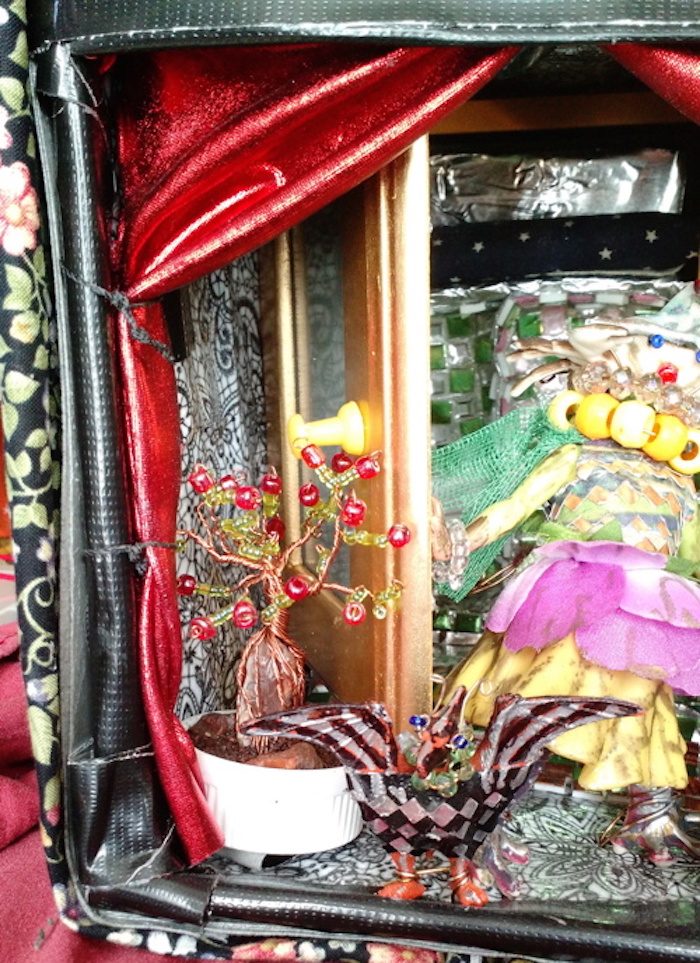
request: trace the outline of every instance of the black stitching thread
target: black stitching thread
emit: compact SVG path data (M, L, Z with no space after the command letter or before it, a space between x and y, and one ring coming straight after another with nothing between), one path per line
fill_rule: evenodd
M84 286L100 297L104 298L122 314L127 322L132 338L138 342L153 347L169 363L174 364L174 356L168 346L162 342L151 337L145 329L138 324L133 314L133 308L137 306L131 303L125 293L120 291L111 291L96 284L73 274L69 269L62 265L62 271L69 278L75 282Z

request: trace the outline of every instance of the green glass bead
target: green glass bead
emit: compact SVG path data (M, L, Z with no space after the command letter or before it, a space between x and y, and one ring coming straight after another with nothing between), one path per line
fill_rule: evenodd
M221 610L211 617L211 620L214 625L218 627L231 619L233 614L233 604Z
M457 780L453 773L445 772L443 773L431 774L431 784L433 789L440 795L445 798L451 797L455 793L457 786Z

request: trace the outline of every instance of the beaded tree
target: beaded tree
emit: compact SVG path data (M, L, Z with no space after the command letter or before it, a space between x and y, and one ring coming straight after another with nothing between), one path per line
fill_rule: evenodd
M217 479L200 463L187 478L201 498L195 513L200 529L179 532L179 537L197 543L219 566L243 568L247 573L230 586L199 583L189 574L178 578L178 591L183 595L203 594L224 603L214 614L191 619L189 637L204 640L212 638L219 627L229 622L242 629L252 629L259 620L261 624L244 647L237 670L236 730L242 744L247 740L239 734L245 724L266 714L300 706L305 694L304 655L287 634L289 607L328 588L346 596L342 617L350 625L363 623L370 603L374 618L385 618L389 607L399 599L402 589L398 581L375 593L364 586L349 587L329 580L331 569L342 544L401 548L410 541L410 531L404 524L393 524L386 534L376 534L361 528L368 508L351 487L359 479L368 480L380 473L379 452L354 458L342 451L334 456L328 467L324 453L315 445L306 445L300 455L325 491L312 481L299 488L299 500L306 510L299 536L285 546L285 525L279 513L283 481L273 468L262 479L258 488L247 483L244 473L229 474ZM292 555L309 543L315 544L317 559L314 577L286 574ZM259 612L250 595L254 585L260 587L267 602ZM253 742L257 752L267 748L265 738ZM330 529L330 539L320 540Z

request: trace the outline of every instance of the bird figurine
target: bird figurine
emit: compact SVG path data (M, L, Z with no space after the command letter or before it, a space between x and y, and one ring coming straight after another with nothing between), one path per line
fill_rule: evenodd
M278 735L310 741L332 752L346 768L353 796L357 799L368 828L378 836L394 862L398 877L379 890L378 896L414 900L425 893L417 858L437 851L448 858L449 883L454 901L464 906L482 905L489 900L473 857L478 854L501 893L509 898L521 894L518 884L503 862L527 863L527 848L511 841L499 825L507 811L532 785L548 756L547 744L560 733L594 720L617 718L640 712L636 704L605 698L529 698L507 694L498 696L490 722L479 742L463 720L463 708L470 693L460 686L447 703L431 715L410 717L418 735L401 750L388 710L380 703L311 705L267 716L246 726L249 735Z

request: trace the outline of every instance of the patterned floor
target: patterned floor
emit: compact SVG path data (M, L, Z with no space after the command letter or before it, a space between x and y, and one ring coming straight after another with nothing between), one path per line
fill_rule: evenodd
M653 902L668 900L700 898L700 861L681 854L671 866L656 867L631 852L619 856L608 846L600 847L598 839L619 810L613 806L535 792L521 804L510 827L512 833L530 846L530 862L519 871L527 899L584 901L599 900L635 900ZM349 887L356 891L372 891L393 877L392 864L376 837L365 830L358 839L340 849L310 856L296 857L261 872L291 880L322 882L331 887ZM424 877L427 886L426 899L450 900L444 876ZM242 868L226 858L226 850L216 856L216 870L226 876L258 872ZM498 900L499 894L494 891L491 896Z

